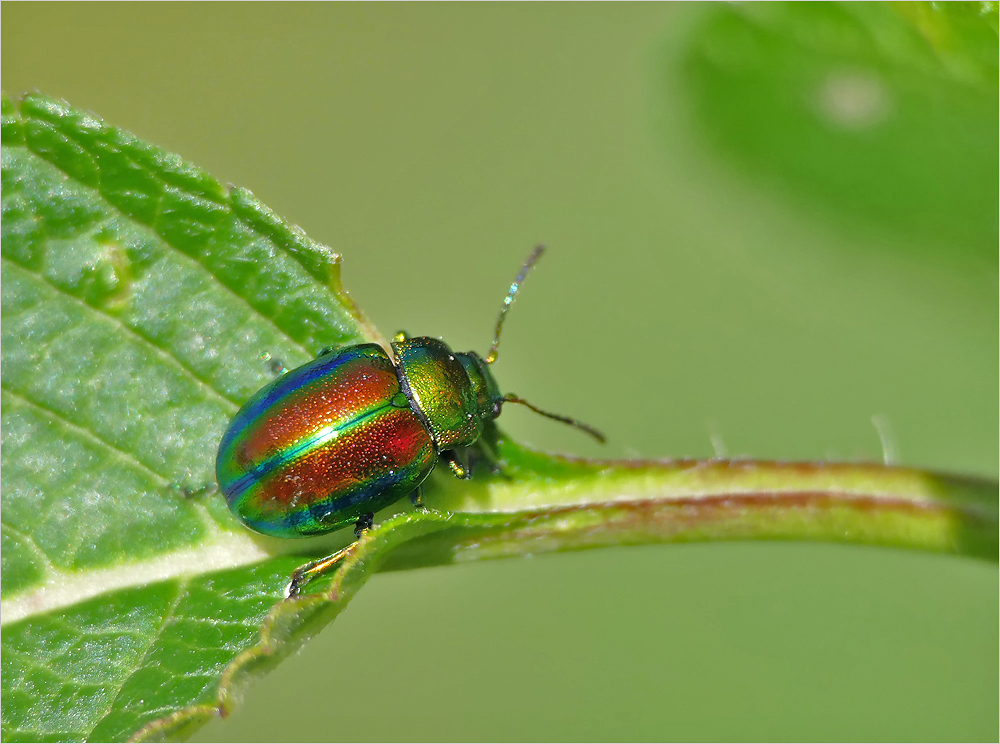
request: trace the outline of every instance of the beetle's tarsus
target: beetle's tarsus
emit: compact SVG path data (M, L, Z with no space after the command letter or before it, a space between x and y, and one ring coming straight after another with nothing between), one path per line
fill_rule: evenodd
M304 577L299 576L297 570L292 576L285 590L285 597L290 598L298 596L300 587Z
M361 515L356 524L354 530L356 537L360 538L373 526L374 520L374 513L369 512Z

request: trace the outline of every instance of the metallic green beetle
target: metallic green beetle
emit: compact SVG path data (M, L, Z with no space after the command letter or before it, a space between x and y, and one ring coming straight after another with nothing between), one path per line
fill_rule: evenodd
M507 295L496 326L493 347L485 359L474 352L456 353L438 339L397 334L391 345L395 363L381 346L368 343L332 350L276 379L249 399L233 419L220 444L216 464L218 482L232 512L251 529L266 535L291 538L320 535L353 523L358 537L372 525L373 513L408 495L421 508L420 487L441 457L459 478L470 476L456 450L478 444L485 424L499 416L504 402L520 403L543 415L578 427L603 442L601 433L574 420L541 411L516 396L502 394L488 366L496 360L499 336L505 316L525 277L544 249L537 247L529 257ZM349 548L298 569L287 590L292 596L306 580L335 565Z

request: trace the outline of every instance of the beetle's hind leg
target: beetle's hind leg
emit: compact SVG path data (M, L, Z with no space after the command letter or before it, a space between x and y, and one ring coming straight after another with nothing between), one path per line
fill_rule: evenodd
M286 598L298 596L302 586L317 577L327 573L352 552L357 543L353 543L324 558L307 563L295 570L285 591Z
M302 586L317 577L329 572L356 548L357 541L325 557L305 564L294 571L285 592L286 598L298 596ZM363 514L359 517L354 529L356 537L360 539L373 525L374 514L369 512Z

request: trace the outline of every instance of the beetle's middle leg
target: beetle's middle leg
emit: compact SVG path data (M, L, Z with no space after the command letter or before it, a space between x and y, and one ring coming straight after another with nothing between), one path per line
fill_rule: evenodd
M411 492L409 497L415 509L422 511L426 511L427 508L423 501L422 486L418 486L413 492Z

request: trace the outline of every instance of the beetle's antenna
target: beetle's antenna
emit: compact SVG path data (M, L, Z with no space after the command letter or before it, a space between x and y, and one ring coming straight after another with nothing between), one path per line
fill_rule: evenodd
M545 249L545 245L537 245L522 267L517 277L510 287L509 291L505 299L496 324L493 344L484 361L488 364L492 364L498 357L498 347L500 334L506 313L513 302L526 276Z
M548 412L542 410L513 394L506 394L503 399L504 401L523 405L536 413L546 417L575 427L590 435L600 443L604 444L606 440L605 436L598 430L577 420Z

